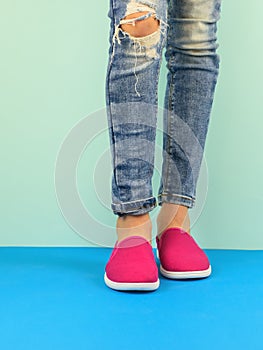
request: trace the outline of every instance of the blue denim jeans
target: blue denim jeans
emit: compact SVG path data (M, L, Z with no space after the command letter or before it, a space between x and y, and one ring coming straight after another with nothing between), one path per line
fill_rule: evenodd
M219 61L217 37L217 22L220 17L221 0L154 0L150 1L130 0L111 0L108 16L111 20L109 42L109 58L106 79L106 105L112 160L112 199L111 206L114 213L120 216L128 214L137 215L146 213L165 202L183 205L190 208L194 206L196 195L196 187L200 169L219 69ZM152 180L154 169L155 142L158 108L158 84L160 68L164 47L167 70L167 81L163 113L163 157L161 179L157 198L153 195ZM158 20L159 26L158 30L144 37L135 37L121 28L121 24L127 23L131 24L149 17L153 16ZM123 19L129 14L148 11L147 13L131 20Z

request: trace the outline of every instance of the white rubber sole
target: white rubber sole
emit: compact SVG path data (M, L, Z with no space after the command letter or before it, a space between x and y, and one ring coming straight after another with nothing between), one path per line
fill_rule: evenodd
M187 279L192 279L205 278L210 276L212 272L211 264L210 266L209 264L209 268L205 270L193 271L185 271L181 272L169 271L164 269L160 263L160 273L167 278L172 279L180 279L178 280ZM159 253L157 248L156 250L156 254L158 259L159 259Z
M192 279L205 278L209 276L210 276L212 271L211 266L209 266L209 268L205 270L195 271L189 271L179 272L169 271L165 270L160 264L160 273L164 276L170 279Z
M151 291L155 290L159 287L160 283L160 282L159 278L156 282L142 283L131 283L115 282L111 280L107 277L106 273L105 271L104 278L105 284L110 288L115 290L128 291Z

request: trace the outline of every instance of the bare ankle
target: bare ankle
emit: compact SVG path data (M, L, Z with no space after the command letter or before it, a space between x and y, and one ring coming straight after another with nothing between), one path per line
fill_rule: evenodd
M131 236L133 235L137 235L141 236L145 238L149 241L151 241L152 235L151 236L152 226L150 216L147 212L146 214L138 215L126 215L117 219L116 228L118 237L118 241Z
M158 236L160 237L164 230L171 227L179 227L181 228L190 234L190 220L188 211L188 207L182 205L178 205L170 203L163 203L160 211L157 218Z

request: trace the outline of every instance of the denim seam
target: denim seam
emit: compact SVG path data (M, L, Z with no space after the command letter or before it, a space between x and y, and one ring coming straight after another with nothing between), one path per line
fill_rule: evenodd
M114 130L112 117L111 102L111 97L110 99L111 93L111 88L109 83L110 79L110 75L112 70L112 62L115 51L114 45L111 45L111 59L109 65L108 77L107 81L108 87L108 92L109 106L108 104L109 110L110 121L112 132L112 145L111 145L113 152L113 161L112 159L113 167L113 175L116 183L118 183L117 180L117 175L115 169L116 169L117 159L116 145L115 147L116 141L116 135L115 137ZM114 20L114 27L116 18L115 13L114 4L115 3L111 2L111 8ZM120 192L118 187L119 196L120 198Z
M166 38L166 34L164 34L160 28L161 34L161 39L159 45L160 43L160 51L159 49L160 55L158 64L157 81L158 82L159 82L160 76L160 72L162 61L162 55L165 42ZM167 25L166 22L165 22L158 18L157 14L156 17L160 22L160 27L165 25ZM157 106L158 104L158 89L156 89L156 94L155 99ZM162 36L163 34L163 38Z
M123 211L120 209L121 210L115 209L113 207L113 211L117 213L121 213L126 214L137 212L137 211L142 210L146 212L156 207L157 205L158 204L155 204L151 205L151 206L147 208L142 206L133 208L131 210L127 210Z
M158 193L158 197L167 196L171 196L183 198L191 200L191 201L195 201L195 197L191 197L183 195L176 194L172 193L167 193L163 192L159 194Z
M154 199L156 197L152 196L150 197L149 197L137 200L126 202L117 203L113 203L111 204L118 205L123 205L133 203L145 201L150 199Z
M148 198L135 201L119 203L112 203L111 206L114 212L118 214L126 214L139 212L140 213L145 213L152 210L153 209L157 206L157 201L155 197L153 195L152 197L148 197ZM147 207L144 206L144 202L149 199L153 199L154 200L152 204L148 203ZM129 208L129 205L129 204L133 203L137 203L135 202L141 203L140 205L135 207ZM127 207L128 207L128 208L124 208Z
M171 79L169 91L168 104L167 119L168 117L167 124L167 132L168 136L167 147L166 151L168 156L167 159L166 171L165 175L164 188L167 187L168 183L168 177L170 165L170 152L171 144L170 140L171 122L171 115L170 115L172 108L172 100L171 96L174 88L173 79L174 79L173 75L171 75Z
M181 195L171 194L159 194L158 197L158 205L163 205L161 204L165 202L167 203L171 203L179 205L185 205L189 208L190 208L194 207L195 203L195 199L185 196ZM169 195L170 196L170 200L166 200L164 199L168 199Z

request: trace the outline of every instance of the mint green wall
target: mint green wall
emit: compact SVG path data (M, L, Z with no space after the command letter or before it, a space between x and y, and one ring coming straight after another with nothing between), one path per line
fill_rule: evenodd
M109 203L110 169L105 111L104 88L108 49L108 1L92 2L78 0L72 1L24 1L3 2L1 6L1 56L1 185L1 202L0 245L63 245L83 246L112 244L115 240L114 229L115 217L107 207ZM221 68L207 141L203 171L199 183L199 201L196 209L192 213L193 226L192 231L200 243L207 248L263 249L263 230L261 226L263 203L262 181L263 177L262 151L263 147L262 131L263 127L261 105L262 99L262 74L261 15L263 4L258 0L248 2L223 1L219 31ZM68 209L76 221L73 223L61 213L57 200L54 181L56 161L60 148L68 133L83 120L90 120L90 130L81 129L88 134L94 130L97 136L85 147L77 167L77 186L83 204L91 215L82 216L73 203ZM160 105L162 105L166 71L163 64L160 82ZM156 193L159 178L156 172L154 183ZM65 192L67 188L67 170L65 167ZM158 208L150 214L155 218ZM90 237L90 242L82 237Z

